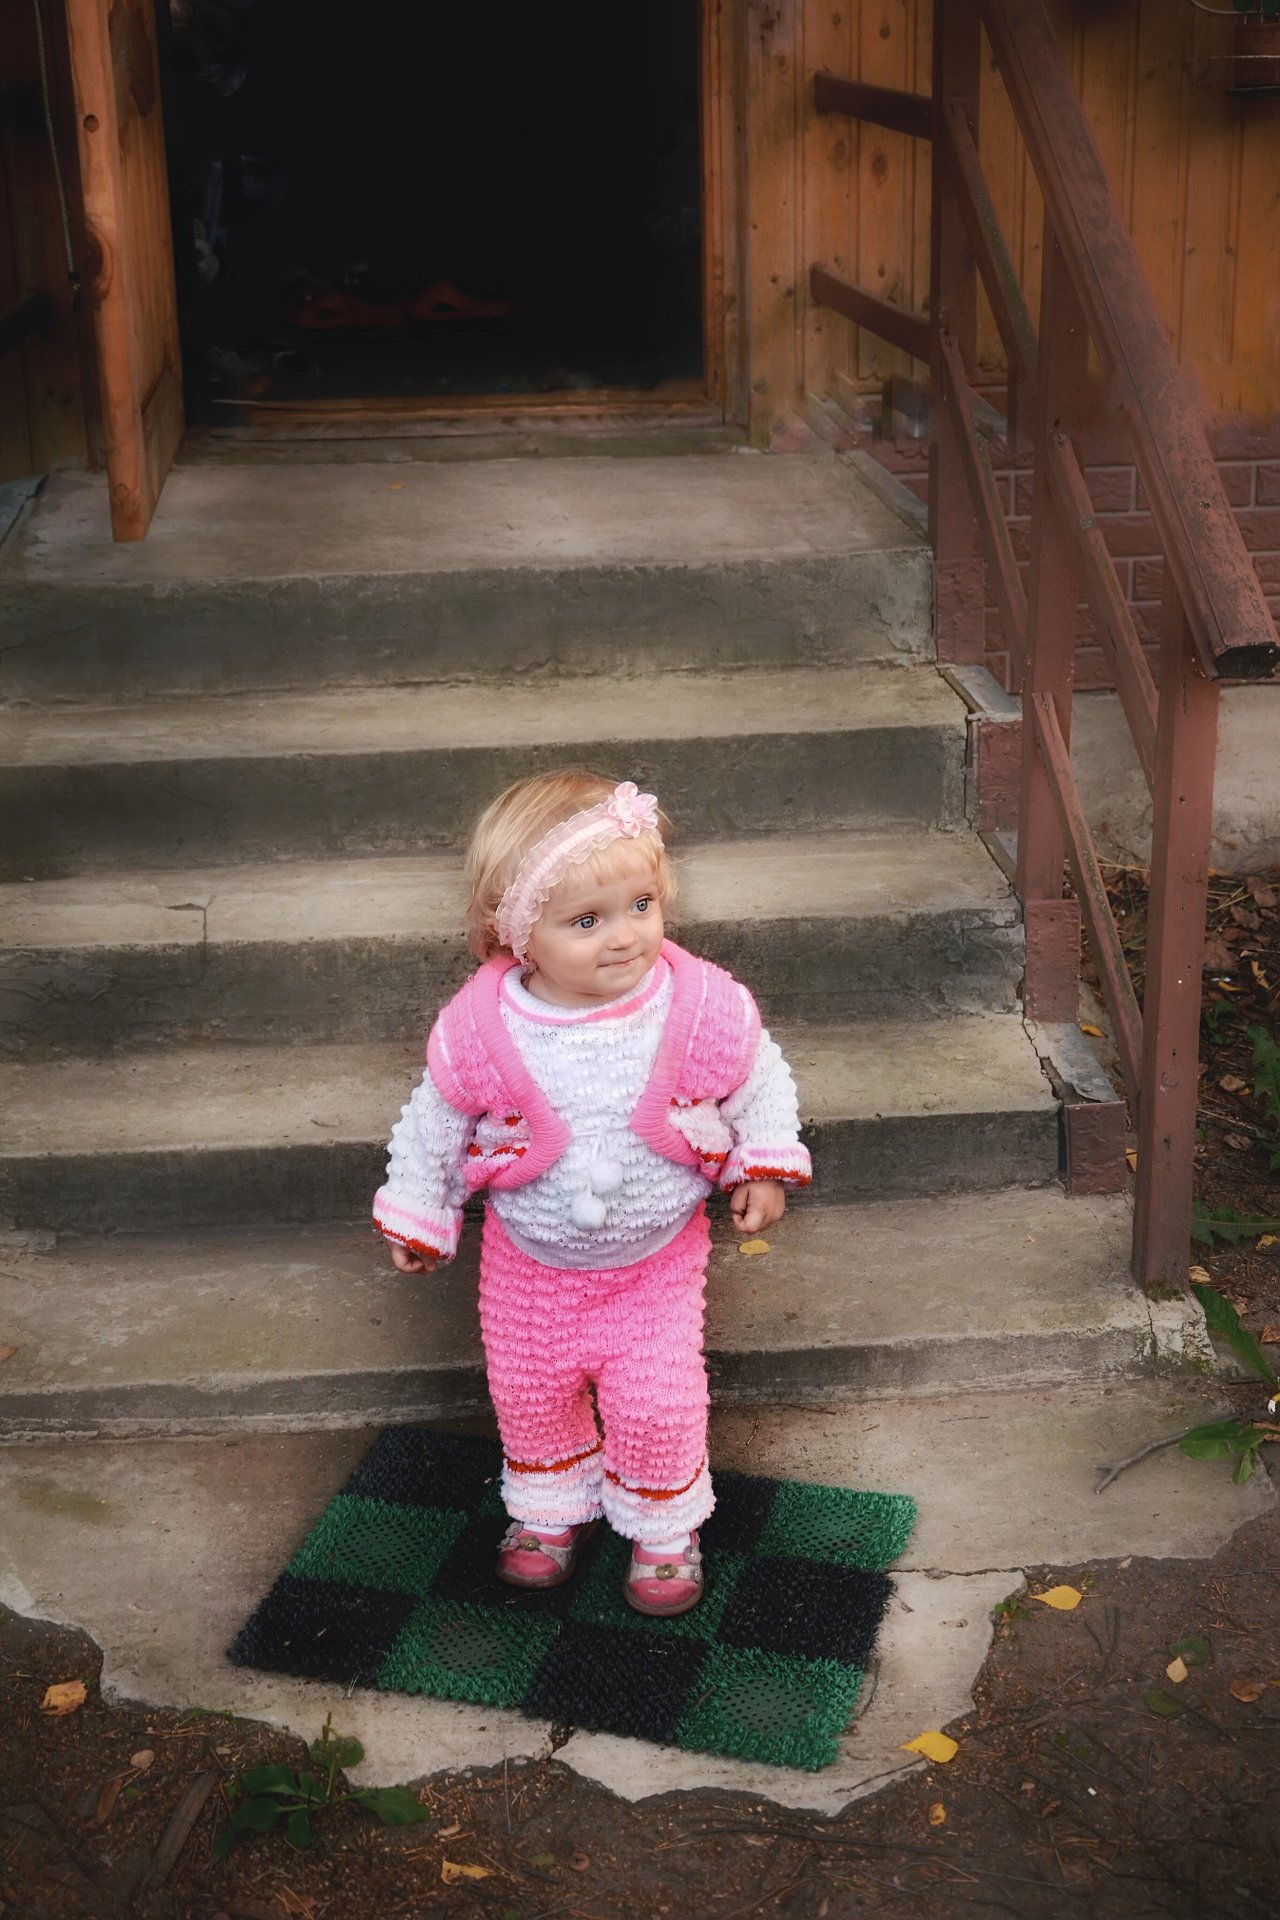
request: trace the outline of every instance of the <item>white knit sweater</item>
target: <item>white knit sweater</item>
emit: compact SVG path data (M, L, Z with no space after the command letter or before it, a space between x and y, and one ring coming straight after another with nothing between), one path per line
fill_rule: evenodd
M488 1199L511 1238L535 1259L560 1267L610 1268L644 1258L676 1236L710 1188L703 1171L668 1160L632 1131L628 1122L652 1072L673 995L673 975L663 959L630 996L609 1007L577 1009L552 1006L529 993L515 970L504 976L500 993L503 1017L533 1079L570 1128L571 1142L548 1172L523 1185L491 1191ZM391 1238L408 1241L423 1239L448 1258L456 1247L466 1186L463 1171L477 1122L443 1100L428 1071L405 1105L391 1138L386 1182L375 1198L374 1220ZM672 1112L671 1122L702 1146L708 1126L719 1131L727 1155L718 1184L727 1190L752 1177L753 1168L777 1170L797 1185L809 1178L809 1156L799 1141L798 1103L794 1081L777 1044L762 1031L754 1064L743 1085L709 1114L699 1109Z

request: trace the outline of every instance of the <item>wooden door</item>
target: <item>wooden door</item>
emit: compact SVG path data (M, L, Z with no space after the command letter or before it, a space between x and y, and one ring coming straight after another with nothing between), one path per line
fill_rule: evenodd
M113 535L119 541L137 540L144 536L183 431L181 367L153 0L66 0L69 44L75 94L89 260L87 278L94 306Z

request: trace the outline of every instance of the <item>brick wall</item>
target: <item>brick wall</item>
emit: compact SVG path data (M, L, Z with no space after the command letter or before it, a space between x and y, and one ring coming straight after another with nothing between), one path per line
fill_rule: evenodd
M1163 564L1158 538L1133 464L1122 458L1123 447L1099 433L1089 451L1085 470L1091 498L1140 631L1154 652L1158 637ZM1226 493L1268 599L1272 614L1280 626L1280 421L1269 422L1228 420L1209 433ZM991 445L992 461L1017 557L1025 575L1029 556L1032 473L1000 442ZM927 448L923 442L879 440L870 445L876 457L922 500L927 499ZM1076 685L1085 690L1113 685L1087 608L1081 605ZM987 664L1003 686L1012 687L1007 643L992 599L986 613Z

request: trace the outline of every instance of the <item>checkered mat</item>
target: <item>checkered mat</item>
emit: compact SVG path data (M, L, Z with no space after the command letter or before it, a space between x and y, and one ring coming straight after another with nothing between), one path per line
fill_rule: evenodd
M832 1762L856 1701L893 1585L883 1570L902 1552L914 1526L915 1504L909 1497L716 1473L716 1510L701 1532L707 1590L698 1608L675 1620L652 1620L634 1613L621 1597L629 1546L602 1525L585 1545L572 1580L561 1588L534 1594L506 1588L493 1577L494 1556L507 1522L499 1493L500 1447L493 1439L402 1427L383 1432L228 1650L237 1664L341 1683L516 1709L551 1722L790 1767L817 1769Z

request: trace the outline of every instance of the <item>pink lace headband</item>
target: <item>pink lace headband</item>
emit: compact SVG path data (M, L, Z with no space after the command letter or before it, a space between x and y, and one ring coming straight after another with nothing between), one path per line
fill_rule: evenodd
M578 812L549 830L524 856L513 879L496 908L495 924L500 941L520 960L526 957L529 938L546 902L571 866L620 839L636 840L644 833L655 835L661 848L656 796L639 793L634 781L619 783L610 799Z

